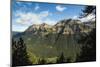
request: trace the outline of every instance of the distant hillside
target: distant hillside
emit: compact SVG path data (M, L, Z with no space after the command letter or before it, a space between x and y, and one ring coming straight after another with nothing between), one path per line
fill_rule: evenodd
M19 37L24 34L23 32L13 31L12 32L12 37L17 38L15 37Z
M13 31L12 30L12 34L13 36L21 32Z

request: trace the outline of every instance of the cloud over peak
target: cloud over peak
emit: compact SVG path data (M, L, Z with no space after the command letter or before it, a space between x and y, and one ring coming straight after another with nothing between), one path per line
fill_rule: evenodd
M95 16L96 18L95 14L92 13L87 16L81 19L79 19L83 22L94 21L96 20Z
M65 10L66 9L68 9L66 7L59 5L57 5L56 7L56 11L57 10L61 12Z

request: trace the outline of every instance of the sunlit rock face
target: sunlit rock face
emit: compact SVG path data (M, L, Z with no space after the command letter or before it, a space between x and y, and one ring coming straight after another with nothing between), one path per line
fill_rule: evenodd
M90 26L84 23L83 24L80 20L76 20L68 19L66 20L62 20L57 23L58 24L53 25L49 25L45 23L39 24L34 24L29 27L25 32L27 33L31 32L29 33L38 34L39 33L44 34L55 33L59 33L67 35L72 34L77 34L81 32L88 32L89 31L91 27L94 27L90 25ZM92 23L92 25L93 25L93 24Z

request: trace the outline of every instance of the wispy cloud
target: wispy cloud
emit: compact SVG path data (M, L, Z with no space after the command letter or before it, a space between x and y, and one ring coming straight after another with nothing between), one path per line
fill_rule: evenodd
M26 26L22 26L16 25L12 25L12 30L15 31L21 32L25 31L28 27Z
M28 13L24 12L16 12L15 14L16 18L14 19L13 20L14 25L13 23L13 29L16 30L18 30L20 27L20 31L22 31L23 29L23 31L31 25L34 24L39 24L46 23L52 25L56 22L55 21L50 19L48 16L51 16L53 14L48 11L43 11L39 13L27 12Z
M49 20L47 19L51 19L47 17L52 15L53 14L48 11L43 11L41 12L37 14L38 13L26 12L28 13L22 12L18 12L14 15L18 18L14 19L15 21L15 23L26 25L39 24L44 23L42 22L49 23L45 21Z
M96 14L91 14L93 13L90 14L87 16L83 18L79 18L78 14L76 17L76 15L72 17L72 19L76 19L81 21L84 22L95 21L96 20L95 15Z
M81 19L79 19L83 22L93 21L97 20L95 18L95 15L93 14L89 14L89 15Z
M34 9L37 10L40 8L39 5L40 4L36 4Z
M68 9L66 7L59 5L57 5L56 7L56 11L57 10L61 12L65 10L66 9Z
M79 19L78 16L77 17L76 15L71 18L73 19Z
M50 25L55 25L57 21L53 20L47 18L44 22L45 22Z

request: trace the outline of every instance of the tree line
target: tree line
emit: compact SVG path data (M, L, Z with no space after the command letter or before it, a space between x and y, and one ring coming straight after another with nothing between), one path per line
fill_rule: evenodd
M26 47L26 44L24 43L24 40L22 39L22 37L20 37L18 41L15 41L14 39L12 39L12 65L14 67L14 66L26 66L26 65L32 65L32 62L29 60L29 57L27 52L27 47ZM70 62L70 59L67 59L67 60L65 59L63 52L61 53L61 55L58 56L58 58L56 59L56 63L67 63L67 62ZM50 64L50 63L47 63L47 61L44 58L41 58L38 60L38 64ZM52 62L51 63L52 63Z

